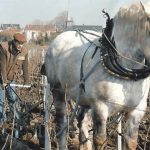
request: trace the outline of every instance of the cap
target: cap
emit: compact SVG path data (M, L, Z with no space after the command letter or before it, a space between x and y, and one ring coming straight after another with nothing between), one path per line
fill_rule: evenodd
M13 37L14 37L14 40L16 40L20 43L25 43L26 42L26 38L23 34L19 33L15 33Z

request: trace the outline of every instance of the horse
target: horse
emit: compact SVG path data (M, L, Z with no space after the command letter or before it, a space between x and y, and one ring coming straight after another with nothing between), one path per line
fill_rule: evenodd
M149 2L144 4L136 2L130 5L121 7L113 18L111 19L105 11L107 18L106 28L102 31L102 35L98 32L81 31L77 30L73 31L66 31L57 36L50 45L47 51L44 62L47 79L53 95L55 108L56 110L57 132L64 128L67 121L66 116L65 96L66 94L68 99L77 99L79 94L79 98L77 102L82 108L90 108L92 112L93 124L93 147L95 150L99 150L107 139L106 127L108 118L120 112L124 112L126 115L125 125L126 127L123 131L123 137L122 148L125 150L135 150L137 146L137 142L139 125L146 111L147 105L147 99L150 86L149 76L150 72L150 15L148 11L150 8ZM59 150L63 150L67 149L66 142L66 130L64 129L58 137ZM80 120L84 119L84 117Z

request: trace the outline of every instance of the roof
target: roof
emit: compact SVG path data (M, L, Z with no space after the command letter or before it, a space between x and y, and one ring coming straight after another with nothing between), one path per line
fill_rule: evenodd
M11 28L4 30L0 31L0 35L13 36L16 32L20 32L22 30L18 30L15 28Z
M53 25L34 25L28 24L30 25L26 25L25 30L29 30L40 31L44 32L47 31L56 31L56 27Z
M13 35L18 32L21 32L21 30L17 30L16 28L11 28L9 29L0 31L0 42L7 41L9 41L13 39Z
M20 26L20 24L1 24L0 29L3 30L11 28L20 29L21 29Z
M94 25L74 25L72 26L68 26L65 30L65 31L74 30L78 30L76 29L81 30L89 30L98 31L102 31L102 26L98 25L100 26Z

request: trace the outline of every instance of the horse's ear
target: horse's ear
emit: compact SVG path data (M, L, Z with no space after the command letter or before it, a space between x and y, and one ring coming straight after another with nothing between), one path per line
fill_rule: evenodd
M141 6L145 14L146 14L145 8L142 2L140 1Z
M140 2L140 3L145 15L146 15L148 20L150 21L150 17L148 15L146 11L146 9L141 1Z

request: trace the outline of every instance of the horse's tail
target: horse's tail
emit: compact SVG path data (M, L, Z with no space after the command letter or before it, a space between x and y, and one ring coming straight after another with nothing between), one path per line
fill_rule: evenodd
M53 53L54 53L55 49L54 51L55 47L54 49L52 44L51 47L50 45L45 56L45 61L43 65L42 64L41 73L45 75L46 75L48 83L50 83L52 85L59 82L56 71L56 66L55 59L57 59L57 57L55 57Z

